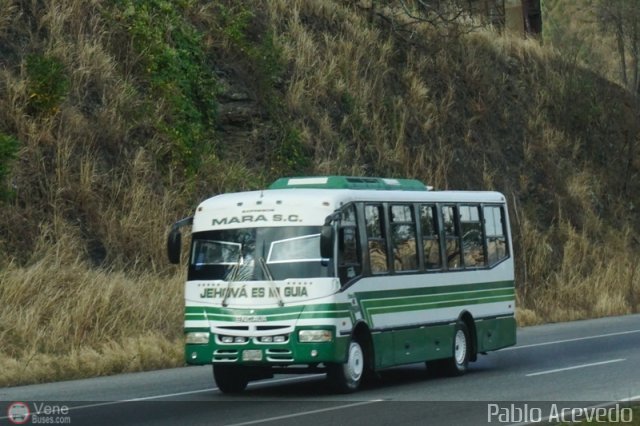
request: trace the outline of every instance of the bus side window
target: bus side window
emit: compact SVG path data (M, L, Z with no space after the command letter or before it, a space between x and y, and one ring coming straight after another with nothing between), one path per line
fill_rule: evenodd
M357 235L357 225L354 205L349 205L342 210L341 224L339 229L338 244L339 259L338 264L338 272L341 283L344 284L354 278L361 274L361 265L359 253L359 247Z
M485 228L486 242L488 254L487 253L488 264L492 265L502 260L508 256L504 226L504 215L501 207L497 206L485 206L483 210Z
M371 273L383 273L388 271L387 255L385 234L383 227L383 222L382 205L365 205L365 218L366 224L367 246L369 257L370 267Z
M440 241L438 232L436 211L434 205L420 205L420 216L424 253L424 265L427 270L440 269L442 264L440 250Z
M446 253L446 262L449 269L457 269L462 268L459 238L459 231L456 218L457 218L457 206L443 206L442 211L443 225L445 237Z
M460 224L462 236L464 263L465 267L480 267L485 266L484 239L482 227L480 220L480 210L478 205L462 205L460 208Z
M393 248L394 264L395 271L418 270L416 235L416 225L412 205L393 205L390 207L391 215L391 235Z

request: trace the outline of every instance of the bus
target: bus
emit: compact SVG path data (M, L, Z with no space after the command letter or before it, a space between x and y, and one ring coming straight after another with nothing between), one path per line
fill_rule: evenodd
M170 229L167 246L169 259L173 264L181 262L181 227L192 227L185 291L185 361L192 365L212 364L216 384L223 393L243 392L249 382L282 373L324 373L338 392L357 391L364 377L395 365L426 362L428 369L452 375L462 375L478 355L516 344L514 260L506 200L502 193L486 191L436 191L417 180L342 176L278 178L268 189L217 195L200 203L193 216L177 221Z

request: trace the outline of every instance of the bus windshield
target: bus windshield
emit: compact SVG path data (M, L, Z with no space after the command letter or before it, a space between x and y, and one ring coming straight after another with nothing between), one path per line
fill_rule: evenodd
M272 279L277 280L297 278L328 277L330 269L320 256L320 227L290 227L276 227L229 229L193 233L188 274L188 280L260 281Z

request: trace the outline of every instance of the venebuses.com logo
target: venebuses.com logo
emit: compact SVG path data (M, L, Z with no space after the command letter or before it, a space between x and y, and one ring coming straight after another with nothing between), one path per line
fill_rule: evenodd
M25 424L29 419L31 415L29 407L26 403L22 402L14 402L10 404L7 410L7 415L10 422L14 424Z
M59 404L49 404L42 402L33 402L31 406L24 402L17 401L10 404L7 409L7 417L11 424L22 425L28 422L31 424L70 424L71 420L69 413L70 410L68 406Z

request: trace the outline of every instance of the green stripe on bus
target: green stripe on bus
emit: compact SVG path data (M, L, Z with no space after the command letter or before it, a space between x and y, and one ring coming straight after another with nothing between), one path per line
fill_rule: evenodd
M392 297L373 299L360 299L361 304L367 308L372 308L400 303L403 304L429 303L441 301L462 300L473 298L484 298L504 296L510 296L512 299L515 295L515 291L512 289L489 290L478 290L462 292L452 292L430 295L417 295L401 297Z
M302 319L325 318L349 318L351 314L347 311L336 311L334 312L328 312L306 313L299 314L271 315L265 316L265 321L276 321ZM185 320L192 321L200 320L219 321L228 321L237 322L237 315L227 315L207 314L206 316L203 314L185 314Z
M457 306L501 302L513 301L515 298L508 296L494 296L496 297L481 298L461 299L437 302L418 303L412 304L393 305L367 309L367 314L370 318L373 315L421 310L444 308Z
M237 317L246 315L249 316L260 316L265 317L265 321L276 321L302 319L323 318L347 318L351 315L349 303L336 303L334 304L323 304L309 305L280 308L250 309L232 309L219 307L195 306L189 306L185 308L185 320L190 320L237 321Z
M313 312L323 312L346 311L350 308L350 303L336 303L332 304L299 305L295 306L272 308L229 308L206 306L185 306L185 314L203 314L204 311L209 314L235 316L246 315L282 315L284 314L297 315L302 312L306 313Z
M356 297L363 309L365 317L370 325L373 325L372 315L384 313L394 313L419 310L444 308L458 306L509 301L515 301L515 295L514 280L492 282L450 285L434 287L423 287L407 289L397 289L391 296L389 291L373 291L356 293Z
M357 292L360 299L372 299L389 297L390 293L393 293L393 297L408 297L418 295L436 294L495 289L514 289L514 281L511 280L507 281L501 281L481 283L460 284L412 288L398 289L391 288L384 290Z

